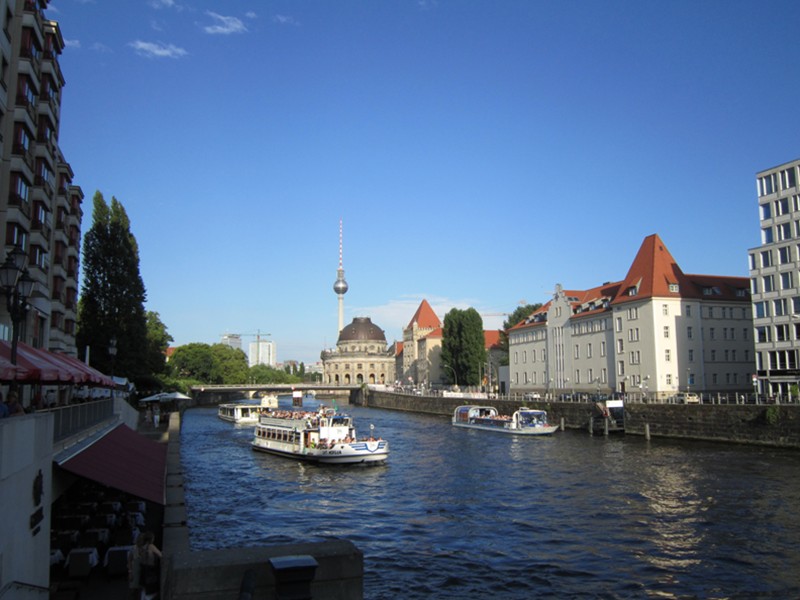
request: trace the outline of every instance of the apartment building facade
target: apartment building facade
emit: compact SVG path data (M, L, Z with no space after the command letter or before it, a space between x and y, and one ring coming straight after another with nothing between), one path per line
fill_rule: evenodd
M65 81L58 62L65 45L57 22L44 18L47 0L0 0L0 169L0 232L1 260L17 248L26 254L28 276L36 282L28 302L29 309L19 324L20 340L33 346L74 355L83 195L81 188L73 183L73 173L58 144L62 93ZM12 323L4 301L0 305L0 339L9 340L12 334Z
M776 397L797 396L797 386L800 381L800 368L798 364L798 348L800 337L800 191L798 187L800 159L757 173L756 178L760 225L761 245L748 251L753 305L757 377L756 384L760 394Z
M619 392L653 400L663 400L682 392L699 392L734 394L750 392L754 366L751 301L747 278L684 274L658 235L651 235L644 240L625 278L616 282L608 282L587 290L569 290L557 286L552 299L509 331L509 372L511 392L535 392L552 396L567 394L593 395Z

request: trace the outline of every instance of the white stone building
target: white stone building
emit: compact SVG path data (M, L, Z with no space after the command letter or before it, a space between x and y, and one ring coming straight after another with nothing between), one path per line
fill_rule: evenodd
M684 274L658 236L654 234L645 239L625 278L586 290L566 290L558 286L552 299L526 319L509 330L510 387L512 392L534 391L550 395L573 394L587 395L619 392L661 401L680 392L739 393L750 391L755 365L749 285L746 278Z

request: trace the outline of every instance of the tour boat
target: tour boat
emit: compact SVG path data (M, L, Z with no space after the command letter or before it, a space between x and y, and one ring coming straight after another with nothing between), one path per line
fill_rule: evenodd
M257 423L262 410L273 407L277 407L278 401L277 396L271 395L262 398L260 404L232 403L220 404L218 407L218 417L223 420L237 424L253 424Z
M453 426L468 428L503 432L521 435L549 435L557 430L558 426L548 424L546 412L523 407L518 410L511 416L499 416L496 408L488 406L465 405L457 407L454 412L452 422Z
M384 461L388 458L389 446L387 441L373 437L358 439L352 418L333 409L322 406L315 412L299 410L269 410L262 413L255 429L252 446L254 450L312 462L334 464L375 463Z

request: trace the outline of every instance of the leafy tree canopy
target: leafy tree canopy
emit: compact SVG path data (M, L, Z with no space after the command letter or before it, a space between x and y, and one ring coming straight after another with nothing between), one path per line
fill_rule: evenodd
M444 374L447 379L459 385L479 385L482 365L486 363L486 351L482 317L473 307L463 310L453 308L447 313L444 320L441 358Z
M122 204L114 197L108 205L98 190L93 197L93 224L83 238L83 273L81 295L78 305L76 341L80 354L89 356L90 364L104 372L126 376L134 380L149 375L152 361L148 356L149 351L147 321L144 308L146 293L139 269L138 243L130 230L130 221ZM111 352L112 340L116 340L116 354Z

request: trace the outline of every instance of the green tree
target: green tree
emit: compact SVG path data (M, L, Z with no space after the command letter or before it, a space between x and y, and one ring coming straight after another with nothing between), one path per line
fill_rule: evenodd
M146 293L139 269L138 243L130 230L130 222L123 205L112 196L110 207L106 202L98 190L93 197L93 224L83 239L83 272L81 296L78 305L76 341L80 354L88 356L91 365L108 374L114 367L114 373L136 380L149 375L147 328L144 306ZM116 354L113 359L109 348L112 339L116 340Z
M234 348L225 344L213 344L211 348L213 360L212 380L208 383L227 384L241 384L247 382L249 368L247 362L247 355L240 349Z
M503 356L499 364L509 365L509 352L508 335L507 331L514 326L525 319L542 306L541 302L534 304L527 304L519 306L508 317L504 322L500 335L500 346L503 352Z
M482 365L486 363L486 352L482 318L474 308L463 310L453 308L444 317L441 359L445 376L449 380L460 385L479 385Z
M211 383L214 370L214 358L210 345L203 343L191 343L176 348L170 359L169 365L174 376L179 379L190 379L199 381L205 383Z
M166 327L160 319L159 313L148 310L146 314L148 350L148 367L151 373L156 374L161 374L166 373L166 352L173 338L168 332Z
M299 383L301 379L289 374L282 370L271 367L267 365L258 364L250 367L249 374L249 381L260 384L279 383Z

